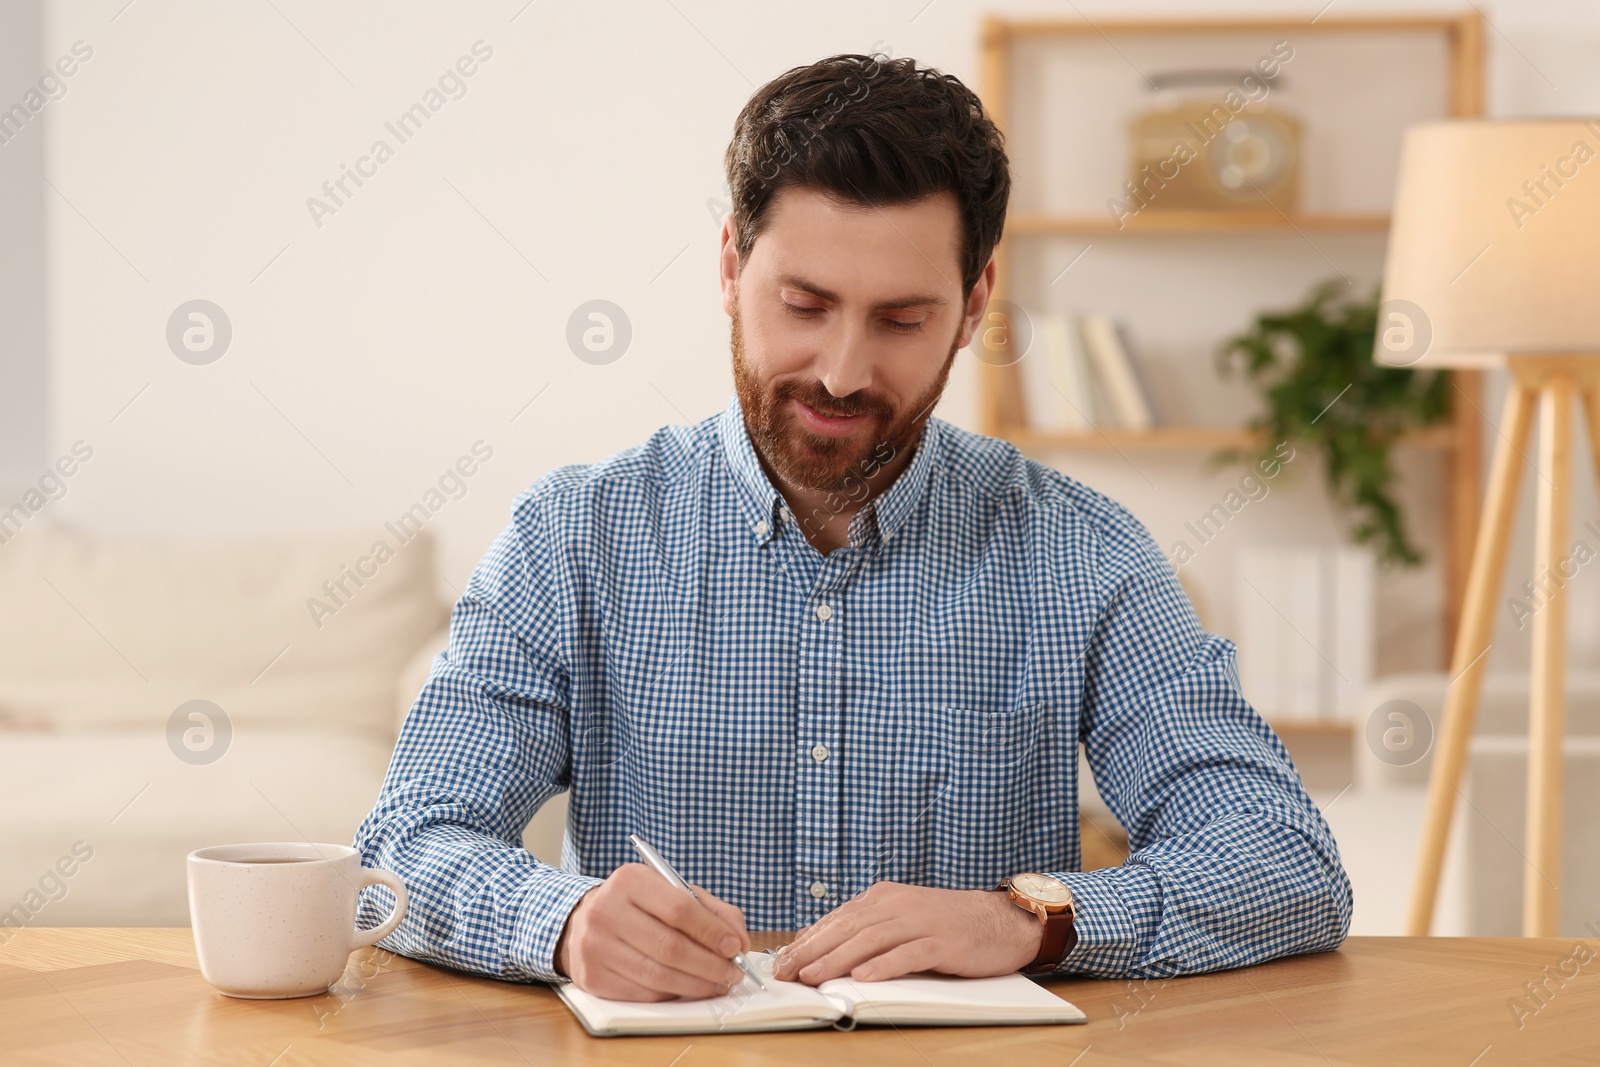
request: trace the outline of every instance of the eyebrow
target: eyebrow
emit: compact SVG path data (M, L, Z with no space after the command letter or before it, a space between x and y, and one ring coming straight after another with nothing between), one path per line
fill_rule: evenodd
M874 310L892 310L926 306L942 306L948 303L945 298L930 294L915 294L908 296L881 302L874 306ZM778 279L780 284L800 289L825 300L836 303L842 302L838 294L800 276L792 274L785 274Z

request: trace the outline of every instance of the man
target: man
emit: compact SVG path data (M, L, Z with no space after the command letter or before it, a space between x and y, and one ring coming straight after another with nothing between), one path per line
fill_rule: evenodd
M725 160L734 204L722 230L721 281L737 389L725 412L594 464L556 469L525 492L454 610L450 640L406 721L378 803L356 835L366 863L396 870L410 886L410 912L384 946L406 955L512 980L570 980L599 996L641 1000L722 995L734 985L750 927L802 931L777 962L777 976L813 983L844 974L868 981L923 970L978 976L1017 971L1148 977L1192 973L1337 947L1349 928L1352 894L1334 842L1278 739L1239 693L1232 644L1202 630L1173 572L1147 531L1119 505L1009 446L930 417L954 358L983 324L1011 182L1000 135L964 85L908 60L839 55L789 72L756 92L741 114ZM1133 853L1122 867L1081 873L1076 803L1080 739L1106 802L1129 831ZM523 827L546 798L571 791L562 869L520 848ZM632 858L630 832L652 842L698 889L696 901ZM361 912L369 923L386 910L386 890L368 889Z

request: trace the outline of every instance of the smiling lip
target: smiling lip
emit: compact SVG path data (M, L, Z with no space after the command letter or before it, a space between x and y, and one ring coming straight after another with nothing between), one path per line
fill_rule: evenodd
M802 422L815 433L830 436L844 436L852 433L868 419L865 414L843 417L825 416L801 402L795 401L795 405L799 412Z

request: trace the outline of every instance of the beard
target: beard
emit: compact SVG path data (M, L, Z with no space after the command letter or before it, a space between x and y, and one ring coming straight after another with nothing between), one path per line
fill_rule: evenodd
M807 490L834 493L847 492L861 485L862 479L913 448L945 387L958 347L959 327L935 382L920 396L902 408L875 393L863 389L842 398L834 397L819 380L762 382L748 362L743 338L737 288L734 293L731 340L734 381L749 435L760 459L785 483ZM816 434L802 423L789 401L798 401L818 411L839 416L867 415L871 417L870 430L839 438Z

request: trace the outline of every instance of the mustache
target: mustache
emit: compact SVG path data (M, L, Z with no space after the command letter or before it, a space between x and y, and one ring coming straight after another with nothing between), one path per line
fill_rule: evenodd
M778 388L777 399L781 402L792 398L821 413L839 417L848 417L867 414L875 414L887 417L893 414L892 406L876 398L862 394L855 394L842 398L835 397L818 383L814 386L806 386L795 383Z

